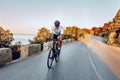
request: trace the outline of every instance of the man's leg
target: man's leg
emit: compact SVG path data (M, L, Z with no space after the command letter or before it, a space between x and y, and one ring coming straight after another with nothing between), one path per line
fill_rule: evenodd
M62 48L61 47L61 36L59 34L58 39L58 49Z

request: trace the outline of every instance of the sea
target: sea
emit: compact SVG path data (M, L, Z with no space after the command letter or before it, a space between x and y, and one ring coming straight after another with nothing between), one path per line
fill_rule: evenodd
M35 35L29 34L13 34L14 41L13 39L12 44L15 44L20 41L22 45L23 44L29 44L29 39L32 40L34 40L32 39L36 36Z

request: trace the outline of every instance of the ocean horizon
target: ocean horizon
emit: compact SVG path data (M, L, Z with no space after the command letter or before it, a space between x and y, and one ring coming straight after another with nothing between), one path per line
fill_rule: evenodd
M35 35L33 34L20 34L14 33L13 35L14 41L13 39L12 44L16 44L15 43L20 41L22 44L29 44L29 39L32 40L33 40L33 39Z

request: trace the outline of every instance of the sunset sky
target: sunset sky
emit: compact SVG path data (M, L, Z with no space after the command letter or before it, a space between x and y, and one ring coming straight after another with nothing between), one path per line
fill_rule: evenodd
M106 22L110 21L113 19L117 12L120 8L120 0L0 0L0 26L1 26L6 29L10 29L12 33L32 34L36 34L38 29L39 28L44 27L44 26L50 29L53 25L53 23L55 20L59 20L61 21L61 25L65 27L67 26L71 26L75 25L81 27L81 28L85 27L86 28L90 28L94 26L101 26Z

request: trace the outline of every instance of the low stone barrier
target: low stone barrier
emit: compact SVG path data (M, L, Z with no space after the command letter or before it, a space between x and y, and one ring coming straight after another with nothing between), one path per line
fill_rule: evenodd
M43 45L43 51L45 51L51 48L53 43L52 41L50 42L45 42ZM66 39L62 41L62 44L70 43L71 42L76 41L73 39Z
M53 41L45 43L43 45L43 51L47 50L51 48L53 43L51 42Z
M71 39L68 39L68 43L72 42Z
M68 40L66 39L62 41L62 44L66 44Z
M0 48L0 66L2 66L7 63L12 61L12 52L10 48Z
M41 44L29 44L25 45L22 45L21 47L21 51L20 55L21 59L23 58L27 58L27 57L32 55L35 54L36 54L41 51L41 46L42 48ZM0 48L0 66L1 66L7 63L7 62L11 62L12 60L12 50L9 48ZM52 46L53 42L52 41L50 42L44 43L43 46L43 51L50 49ZM64 44L69 43L75 41L74 39L66 39L61 42Z
M21 58L25 58L34 54L39 53L37 52L41 51L41 44L26 44L28 45L23 45L21 48Z
M21 59L23 58L27 58L27 57L32 55L35 54L36 54L41 51L42 46L40 45L42 44L29 44L25 45L22 45L21 47L21 51L20 55ZM7 63L7 62L11 62L12 60L12 52L10 48L0 48L0 66L1 66ZM50 49L52 46L53 42L52 41L50 42L44 43L43 46L43 51ZM74 39L66 39L61 42L64 44L69 43L75 41Z
M74 39L66 39L61 42L64 44L69 43L75 41Z

